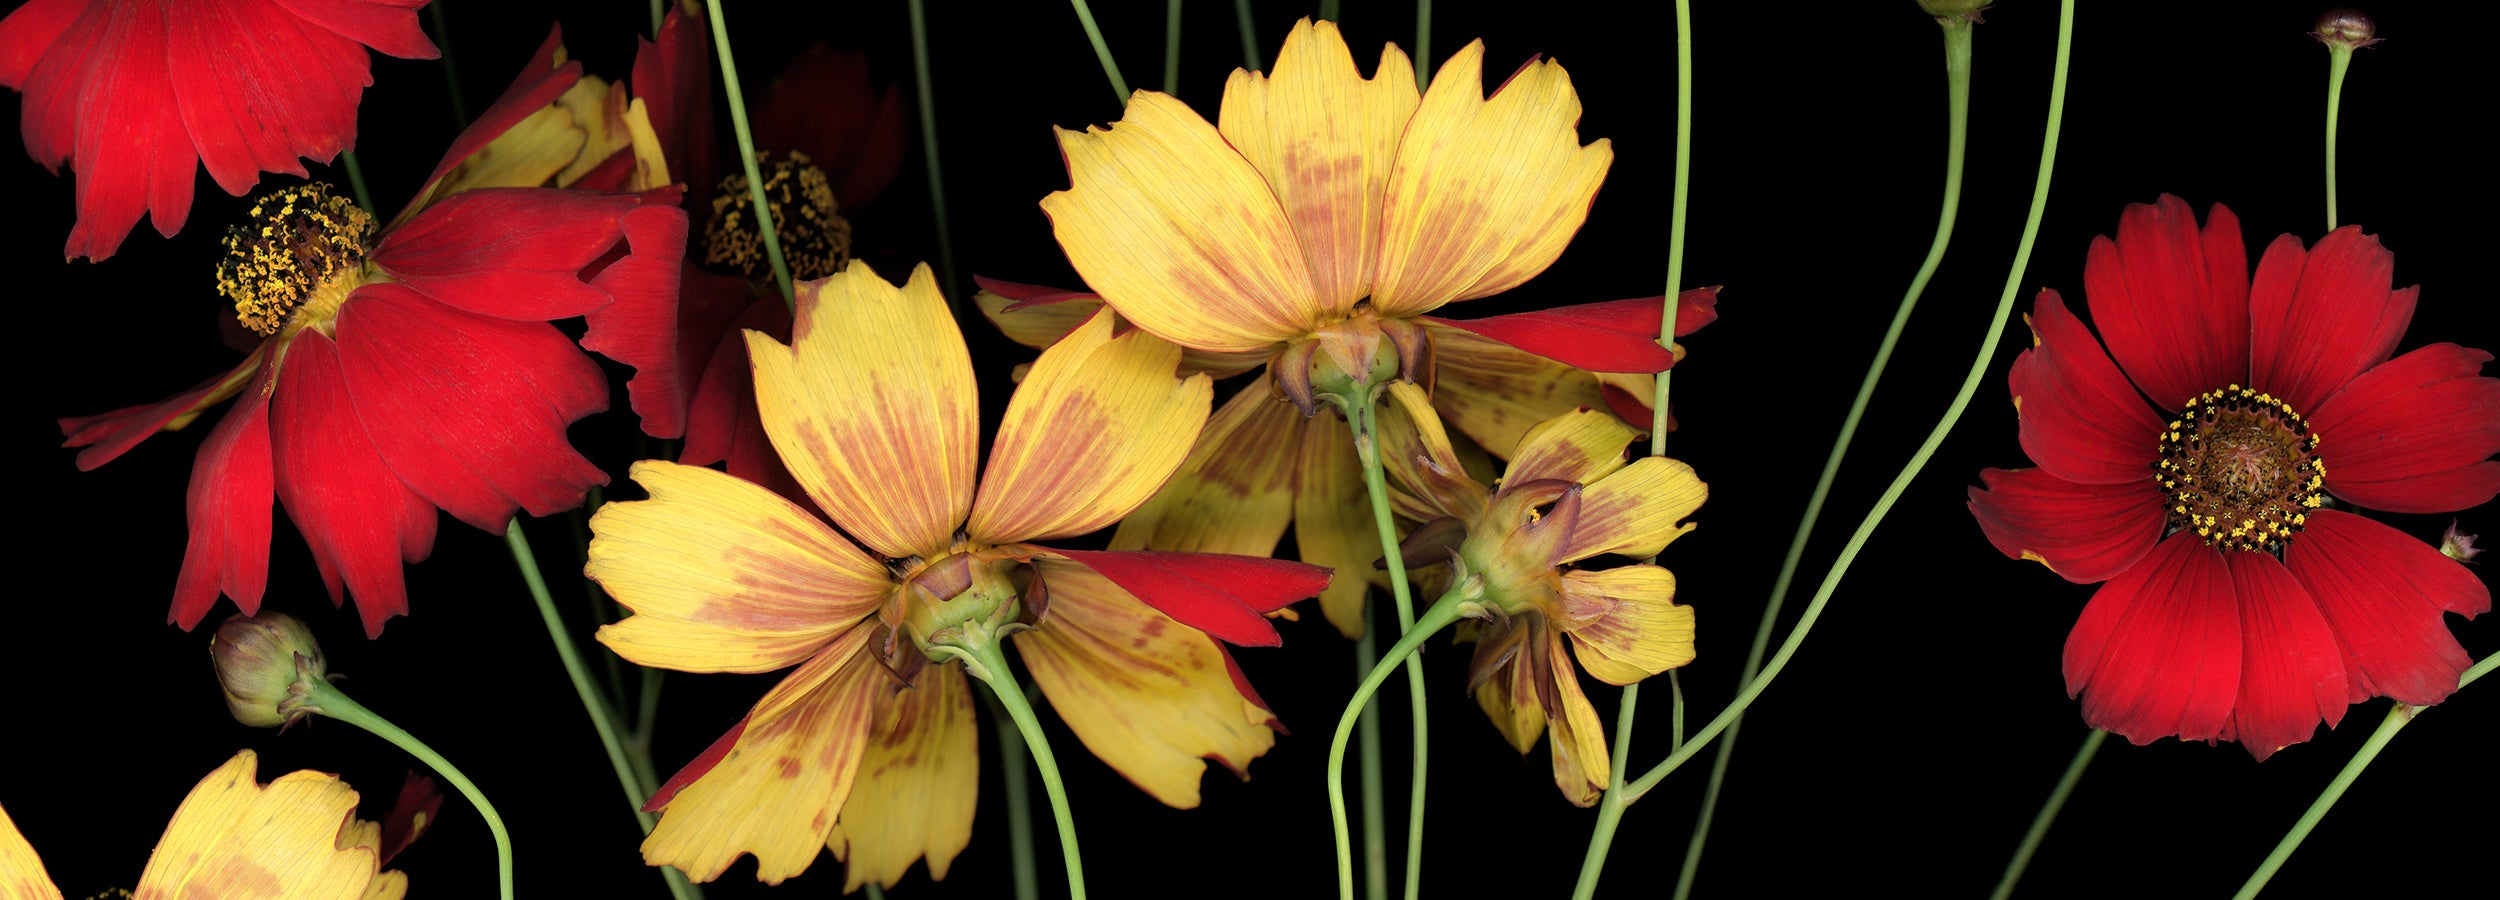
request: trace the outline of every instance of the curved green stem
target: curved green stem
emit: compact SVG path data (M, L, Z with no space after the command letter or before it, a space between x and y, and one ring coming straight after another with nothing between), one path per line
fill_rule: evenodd
M767 257L782 297L795 315L794 286L768 205L739 78L720 0L705 0L716 52L753 213L756 218Z
M2338 228L2337 146L2341 88L2353 54L2352 47L2329 43L2330 67L2325 123L2325 195L2328 231Z
M1374 386L1358 386L1345 396L1332 395L1347 416L1373 510L1376 528L1391 584L1391 591L1402 633L1412 631L1416 622L1408 577L1400 554L1379 451ZM1428 757L1428 719L1421 659L1409 657L1406 662L1410 698L1412 761L1404 897L1413 900L1419 897Z
M1054 756L1033 710L1004 659L998 638L984 633L969 632L953 644L930 649L958 659L966 665L968 673L986 684L1014 723L1039 770L1056 822L1072 900L1086 898L1082 864L1070 807Z
M461 793L478 809L488 826L496 845L500 896L505 900L514 898L514 867L511 841L505 825L491 803L477 786L447 760L409 733L362 706L325 681L314 679L307 682L311 689L303 708L363 729L395 745L430 768Z
M1118 69L1091 13L1087 0L1069 0L1086 34L1101 67L1115 92L1115 103L1125 105L1130 95L1129 89Z
M1017 900L1038 900L1039 894L1029 781L1030 754L1013 718L994 697L987 698L993 714L1000 754L1008 812L1012 883Z
M2095 729L2089 733L2052 791L2016 850L1990 900L2007 900L2020 880L2035 852L2059 814L2080 777L2108 735L2106 731Z
M1385 797L1379 703L1367 702L1362 707L1357 726L1357 762L1362 818L1364 880L1365 896L1379 900L1387 896L1388 861L1386 854ZM1355 645L1355 663L1358 682L1378 665L1377 629L1368 628Z
M924 0L907 0L913 51L913 62L925 166L928 172L931 212L935 226L940 268L940 278L950 302L961 303L962 294L958 290L942 177L928 46Z
M1428 637L1458 620L1463 602L1459 593L1454 590L1425 611L1422 618L1409 628L1362 680L1342 713L1331 740L1328 761L1327 785L1338 866L1338 887L1341 900L1352 900L1354 894L1351 852L1344 798L1343 775L1345 748L1358 716L1395 666L1402 662L1413 663L1415 651ZM1415 859L1409 858L1409 872L1416 870Z

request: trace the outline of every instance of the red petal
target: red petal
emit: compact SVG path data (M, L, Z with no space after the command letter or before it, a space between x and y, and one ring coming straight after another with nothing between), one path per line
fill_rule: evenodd
M2285 745L2308 741L2321 719L2331 728L2339 723L2347 707L2345 670L2341 650L2315 602L2277 559L2264 553L2234 552L2225 554L2239 603L2239 620L2243 638L2241 682L2233 722L2236 737L2260 762Z
M974 279L979 288L1014 301L1004 310L1012 311L1032 306L1046 305L1073 300L1100 300L1099 295L1081 291L1048 286L1009 282L975 275Z
M22 90L34 69L76 19L95 4L90 0L31 0L0 20L0 85Z
M714 769L735 746L739 738L747 727L750 717L742 717L738 723L658 788L641 808L643 812L661 812L680 791Z
M389 618L409 611L401 561L421 559L431 551L437 522L434 507L402 484L371 443L347 389L336 348L328 337L310 330L291 343L272 402L271 432L278 450L275 459L278 495L308 543L336 604L343 599L342 586L353 595L369 638L378 636Z
M262 0L192 0L166 6L170 86L188 134L209 173L228 194L242 195L257 182L260 170L304 176L298 156L326 160L355 143L357 102L371 79L363 46Z
M438 181L454 167L537 110L553 102L581 78L582 67L579 61L569 61L559 65L554 62L555 53L562 48L560 25L551 27L551 33L513 83L497 101L478 116L455 140L444 157L415 196L425 198Z
M2163 541L2141 563L2109 580L2090 601L2065 646L2065 672L2069 694L2081 694L2085 722L2142 744L2173 734L2184 740L2215 740L2230 732L2242 665L2242 638L2231 576L2219 554L2190 533L2182 532Z
M568 446L565 430L575 420L605 408L608 390L596 365L550 324L478 317L434 303L401 285L385 283L363 286L345 304L337 324L337 342L348 391L376 449L412 490L464 521L487 531L502 531L518 505L534 515L549 515L578 505L588 487L606 483L606 476Z
M2344 650L2352 703L2374 696L2388 696L2412 705L2436 704L2456 689L2458 676L2473 663L2443 622L2441 610L2472 617L2491 608L2490 591L2467 569L2430 546L2376 522L2332 509L2311 513L2305 529L2285 550L2285 564L2319 605Z
M274 0L296 16L385 54L404 59L435 59L440 55L417 22L416 11L431 0Z
M1674 364L1672 354L1657 342L1663 311L1662 296L1585 304L1472 320L1426 317L1547 358L1592 372L1660 372ZM1677 336L1686 335L1715 319L1716 287L1686 291L1678 297Z
M1991 543L2009 558L2038 560L2071 582L2090 583L2106 580L2133 566L2150 551L2161 535L2163 496L2151 480L2123 485L2083 485L2065 481L2039 469L2003 470L1990 468L1981 472L1985 487L1968 489L1968 506Z
M1266 727L1279 733L1290 735L1289 731L1274 714L1271 706L1262 698L1251 684L1224 642L1210 636L1209 640L1226 664L1228 674L1237 692L1248 702L1269 715L1262 724ZM1246 770L1236 769L1236 774L1247 780ZM1217 757L1208 757L1225 763L1229 766L1230 762Z
M232 371L212 378L186 391L153 404L138 405L91 416L62 418L58 421L66 437L64 447L84 447L75 460L80 471L90 471L116 458L138 443L164 429L169 422L231 397L256 375L263 357L257 350Z
M2500 440L2500 379L2480 376L2481 367L2494 358L2487 352L2444 343L2423 347L2365 371L2318 407L2311 417L2322 460L2328 464L2326 485L2335 495L2363 507L2409 513L2449 512L2478 506L2500 493Z
M719 177L716 148L712 135L710 37L701 17L701 6L671 5L655 41L640 39L631 77L637 99L644 101L647 115L673 176L687 186L686 209L709 211L712 187Z
M1083 551L1054 549L1046 551L1083 565L1175 620L1232 644L1248 646L1280 646L1281 639L1263 614L1316 595L1328 586L1330 569L1301 563L1241 555L1155 551Z
M2164 193L2155 204L2130 204L2123 213L2117 240L2095 238L2084 271L2091 318L2120 367L2160 407L2173 410L2197 394L2248 380L2248 270L2238 224L2230 210L2216 203L2201 234L2192 211L2181 199Z
M606 267L592 280L593 287L613 298L609 305L589 313L581 345L636 369L628 385L630 402L648 435L665 439L683 436L685 408L702 360L685 352L679 336L681 272L688 220L682 209L664 206L641 206L627 213L622 223L629 253Z
M2358 226L2346 226L2323 237L2316 247L2305 252L2297 239L2285 234L2268 247L2258 266L2251 292L2251 386L2267 391L2303 412L2315 411L2321 401L2366 370L2388 359L2406 328L2415 307L2416 287L2390 292L2394 257L2373 236L2362 233Z
M169 85L165 12L159 3L135 2L97 5L68 28L28 79L23 117L30 154L50 167L70 159L76 172L78 217L65 248L66 255L100 261L113 255L143 212L150 215L160 235L177 234L188 217L197 157Z
M440 811L444 798L432 778L410 771L386 817L382 821L377 848L377 866L385 865L440 819Z
M543 321L585 315L609 304L610 294L582 280L581 271L602 257L624 237L623 223L640 201L634 196L532 188L489 188L461 192L436 203L385 236L372 255L372 263L416 291L452 308L505 319ZM657 258L672 261L683 246L682 225L674 248L652 247ZM643 267L629 267L646 279L653 276ZM656 244L668 234L649 235Z
M808 154L831 179L839 205L846 211L872 203L899 170L905 148L900 94L892 86L880 93L871 87L866 56L832 51L820 42L794 58L752 109L758 149L780 153L794 150Z
M2118 484L2151 479L2161 423L2054 291L2044 290L2029 321L2036 345L2019 356L2009 373L2009 384L2018 411L2020 444L2038 465L2063 480L2087 484Z
M211 431L196 456L185 499L189 537L168 621L187 630L197 625L222 591L247 615L256 612L266 586L274 491L268 421L270 374L265 368L247 389L243 400Z

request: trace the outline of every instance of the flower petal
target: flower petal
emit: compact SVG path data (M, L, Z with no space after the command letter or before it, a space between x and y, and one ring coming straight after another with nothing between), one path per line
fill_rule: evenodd
M718 179L717 149L712 136L710 38L702 4L671 4L655 39L637 39L637 52L630 78L638 99L646 105L646 115L670 172L687 185L686 210L709 210L711 188Z
M2408 513L2450 512L2480 505L2500 491L2500 427L2500 379L2480 376L2482 366L2494 359L2488 352L2442 343L2419 348L2363 372L2317 408L2309 421L2320 440L2319 454L2329 465L2325 486L2335 495L2363 507Z
M65 256L101 261L112 256L143 212L151 216L157 232L168 237L178 233L188 218L198 157L169 84L167 8L160 3L94 4L58 36L51 49L25 80L22 118L30 155L51 169L70 161L75 174L78 217L65 246Z
M1420 101L1411 60L1394 45L1385 46L1372 78L1363 77L1336 23L1304 18L1288 34L1269 75L1236 68L1226 86L1218 126L1223 136L1272 188L1291 225L1322 304L1331 309L1348 309L1371 292L1383 197L1400 138Z
M625 238L623 223L640 202L636 196L531 188L491 188L467 191L442 200L388 234L375 249L370 261L411 289L445 305L478 315L517 320L545 321L584 315L610 305L610 293L584 281L580 273ZM682 249L682 225L675 246L662 246L664 234L646 234L649 258L673 262ZM661 216L675 214L682 223L682 211L658 211Z
M186 515L189 535L168 621L187 630L197 625L222 591L246 614L256 613L266 587L275 490L269 422L269 393L275 373L264 367L248 386L242 400L210 432L197 453L186 492Z
M1050 573L1050 615L1039 625L1012 638L1026 667L1060 716L1094 754L1159 801L1176 808L1196 808L1205 759L1214 758L1239 773L1274 744L1274 731L1249 721L1222 654L1212 640L1136 600L1109 579L1088 570L1070 567Z
M965 529L974 540L992 545L1084 535L1108 526L1129 513L1161 487L1188 454L1206 420L1212 389L1208 376L1174 377L1181 348L1137 330L1114 337L1112 316L1100 313L1042 354L1011 399L991 446L989 461Z
M1293 516L1293 480L1304 420L1290 404L1279 402L1263 389L1243 389L1210 416L1180 468L1155 494L1122 520L1109 542L1109 549L1271 555Z
M1067 558L1174 620L1227 642L1248 646L1275 646L1282 642L1264 615L1319 594L1329 583L1329 570L1303 563L1242 555L1156 551L1099 551L1053 550L1047 552ZM1059 588L1057 579L1075 567L1053 565L1044 567L1056 606Z
M594 534L584 572L635 614L599 629L599 641L637 665L701 672L769 672L801 662L873 611L894 586L886 569L810 513L766 489L709 469L648 460L634 464L630 475L650 493L650 500L605 503L589 522Z
M243 0L204 0L164 6L169 82L189 138L210 176L228 193L240 196L256 183L261 171L305 176L298 156L326 161L355 144L357 108L363 89L371 84L368 56L359 42L313 22L282 4ZM236 52L238 39L248 39L249 52Z
M1643 435L1606 412L1582 409L1540 423L1524 437L1503 476L1506 484L1551 479L1586 484L1597 482L1626 466L1626 450Z
M1373 292L1374 306L1385 319L1423 314L1447 303L1492 295L1524 283L1554 262L1580 226L1612 160L1611 144L1604 138L1582 147L1575 128L1582 109L1569 77L1558 63L1532 59L1487 98L1482 93L1482 41L1472 41L1442 65L1403 136L1383 207L1378 275Z
M971 690L961 666L943 665L927 668L910 688L881 692L853 788L827 845L847 866L845 894L871 882L892 888L915 861L926 857L931 880L943 880L952 861L969 843L981 776L978 734Z
M157 403L140 405L84 417L65 417L58 420L66 438L63 447L83 447L76 460L79 471L90 471L117 458L136 444L161 431L184 428L208 407L235 396L260 373L265 357L266 348L257 349L232 370Z
M819 42L791 60L758 99L748 117L754 122L757 148L779 152L794 150L807 153L829 178L838 204L846 211L872 204L900 170L905 150L902 98L897 87L873 88L867 55L830 50Z
M93 3L89 0L31 0L0 19L0 84L13 89L23 89L35 68L51 50L53 45Z
M1581 494L1579 517L1558 562L1575 561L1602 554L1615 554L1635 558L1655 557L1668 544L1695 526L1684 521L1707 499L1707 487L1686 463L1664 457L1645 456L1588 486Z
M1602 725L1594 709L1581 690L1569 656L1563 652L1561 636L1548 632L1544 639L1549 643L1542 656L1550 669L1542 676L1551 679L1559 708L1545 711L1551 735L1549 746L1556 784L1571 803L1584 808L1594 805L1604 791L1611 774L1611 762Z
M361 897L377 876L377 851L366 846L337 847L343 824L351 824L358 794L336 776L307 770L290 772L263 786L256 781L257 754L245 749L198 782L174 813L134 892L141 897Z
M2491 608L2490 590L2462 565L2441 555L2434 547L2376 522L2336 510L2311 512L2305 530L2285 549L2285 564L2314 599L2343 647L2352 703L2379 695L2417 706L2435 705L2457 689L2457 678L2472 662L2439 614L2444 610L2471 618Z
M1176 99L1148 90L1134 94L1121 121L1109 128L1057 132L1072 184L1041 202L1073 267L1106 301L1139 326L1181 345L1219 351L1252 351L1308 334L1326 314L1345 310L1319 299L1290 221L1260 174L1211 126Z
M2180 532L2164 540L2142 561L2104 584L2084 609L2064 648L2064 671L2069 695L2081 695L2083 716L2088 724L2126 737L2138 745L2173 734L2183 740L2216 740L2233 728L2232 712L2240 692L2243 640L2231 575L2219 552L2205 545L2191 532Z
M1295 535L1301 560L1332 569L1332 579L1319 598L1324 616L1348 639L1358 639L1366 630L1367 593L1374 564L1384 555L1358 459L1353 450L1351 432L1344 420L1332 414L1308 418L1299 453L1295 489Z
M560 26L552 26L549 35L504 93L464 129L414 198L384 230L389 231L445 196L480 187L532 187L544 184L578 156L586 138L569 113L551 106L583 76L580 61L556 62L563 48Z
M1472 522L1482 514L1489 492L1465 466L1422 386L1410 381L1392 381L1386 395L1394 402L1380 405L1376 429L1380 456L1389 482L1392 507L1400 516L1419 522L1445 517L1461 522Z
M46 871L39 857L9 817L4 808L0 808L0 895L18 900L60 900L63 896Z
M1670 570L1654 565L1634 565L1605 570L1572 570L1563 574L1561 596L1566 623L1565 630L1577 648L1580 666L1591 675L1612 684L1627 685L1690 662L1694 657L1694 609L1673 603L1677 582Z
M2031 459L2056 477L2081 484L2117 484L2151 480L2162 424L2076 318L2067 311L2055 290L2043 290L2029 321L2035 345L2018 356L2009 374L2009 385L2019 416L2019 441Z
M1436 359L1433 398L1446 424L1472 439L1498 458L1509 459L1530 428L1579 408L1609 408L1595 375L1467 331L1445 321L1427 318L1425 322Z
M605 264L590 284L613 301L588 313L581 346L635 368L628 386L629 401L647 435L664 439L684 436L686 406L708 355L699 355L680 338L684 302L680 298L687 222L683 209L645 204L626 213L621 223L626 255ZM696 345L707 352L718 344L716 336ZM727 310L697 310L698 315L709 312L725 322Z
M272 396L269 429L275 448L274 471L277 496L306 539L335 605L352 591L368 637L378 637L386 621L409 610L402 563L420 561L430 554L438 526L435 507L410 489L396 476L370 441L346 387L336 346L326 335L307 330L292 342Z
M2413 315L2418 287L2392 291L2393 255L2357 226L2345 226L2323 237L2314 248L2304 251L2297 239L2285 234L2268 247L2255 273L2250 295L2251 385L2271 393L2299 410L2310 411L2356 376L2389 358Z
M323 2L319 0L273 0L297 16L382 53L404 59L436 59L439 53L416 20L417 10L431 0L350 0L346 2Z
M1038 350L1047 348L1087 320L1104 305L1099 295L1044 286L1014 283L974 276L982 289L974 298L983 315L1010 340ZM1178 371L1185 376L1203 372L1220 379L1265 365L1270 355L1265 349L1233 353L1222 353L1183 347ZM1115 333L1125 332L1131 327L1124 322L1115 326Z
M2040 469L2005 470L1990 468L1980 473L1985 486L1968 488L1968 507L1991 543L2009 558L2037 561L2069 581L2085 584L2107 580L2137 564L2153 547L2163 531L2163 496L2152 480L2115 485L2087 485L2068 482Z
M2085 270L2086 294L2092 318L2121 369L2161 408L2176 409L2194 395L2247 381L2249 315L2247 263L2236 217L2225 206L2215 204L2201 233L2192 210L2178 197L2164 193L2155 204L2130 204L2123 213L2116 242L2102 236L2092 243Z
M1544 731L1545 717L1537 699L1537 690L1528 679L1540 675L1537 670L1521 670L1514 660L1476 687L1473 693L1480 707L1509 744L1523 756L1532 750Z
M2233 720L2234 735L2259 762L2286 745L2308 741L2321 719L2331 728L2339 723L2348 705L2342 651L2315 602L2281 562L2264 553L2234 552L2225 554L2239 603L2243 666Z
M1672 367L1676 357L1657 341L1663 315L1662 296L1575 305L1473 320L1430 318L1434 322L1457 328L1588 372L1653 373ZM1716 288L1700 288L1679 295L1677 335L1686 335L1715 319Z
M691 466L725 462L728 473L757 484L813 509L812 502L778 457L761 423L745 331L754 330L781 342L789 338L792 323L789 312L776 297L759 297L743 277L714 275L688 266L685 270L677 335L689 356L680 360L688 371L701 371L688 396L686 439L678 460ZM717 314L735 316L724 323L710 321ZM705 333L714 336L708 343L697 343ZM719 303L716 309L697 308Z

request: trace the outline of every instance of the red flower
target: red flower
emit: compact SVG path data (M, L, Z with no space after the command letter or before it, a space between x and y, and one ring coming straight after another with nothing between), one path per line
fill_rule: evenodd
M2441 342L2390 358L2415 307L2417 288L2389 291L2393 255L2353 225L2336 230L2309 249L2287 234L2268 246L2251 282L2235 217L2217 204L2201 232L2185 202L2169 196L2125 210L2117 240L2096 239L2084 270L2088 301L2107 354L2053 291L2043 291L2031 325L2036 340L2010 372L2022 444L2039 469L1987 470L1969 505L1991 542L2010 557L2034 559L2076 583L2107 581L2085 608L2064 649L2064 675L2088 722L2142 744L2159 737L2240 741L2260 760L2339 721L2348 705L2378 695L2421 706L2444 700L2471 661L2441 620L2442 610L2471 617L2491 608L2488 588L2432 546L2350 512L2329 508L2329 499L2406 514L2455 511L2491 500L2500 485L2500 380L2478 375L2492 354Z
M571 508L607 477L568 446L566 426L607 406L608 388L597 366L548 320L673 308L686 219L671 193L611 194L514 187L459 189L464 183L495 182L491 156L470 157L505 130L548 105L580 78L580 64L552 65L553 36L521 79L460 138L413 205L371 242L372 218L316 185L277 191L254 206L257 228L232 231L218 279L245 324L266 337L237 368L163 402L60 421L83 471L106 463L157 431L183 427L212 404L241 396L199 450L188 493L189 542L168 621L194 627L222 592L247 613L256 612L266 581L273 495L303 531L335 603L351 590L370 636L408 608L400 565L431 553L438 507L479 528L500 532L519 508L540 516Z
M363 88L371 84L366 47L400 58L435 58L439 53L419 28L414 14L427 0L33 0L0 21L0 83L25 93L21 124L29 155L56 173L66 160L75 170L78 218L64 249L69 257L109 258L144 212L165 237L178 233L188 216L196 165L203 164L222 189L240 197L267 171L305 176L299 157L327 161L355 143L357 108Z

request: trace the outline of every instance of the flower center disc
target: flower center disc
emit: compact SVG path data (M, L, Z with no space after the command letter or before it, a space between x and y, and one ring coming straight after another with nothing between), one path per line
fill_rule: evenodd
M810 281L840 272L850 260L851 227L840 214L826 174L803 153L791 152L786 159L772 159L767 151L757 153L765 201L792 278ZM746 176L735 173L720 181L712 202L713 210L705 229L705 264L733 267L752 279L766 276L771 271Z
M240 323L261 336L274 335L303 309L308 316L329 317L348 291L337 290L361 270L366 244L375 227L372 217L347 198L331 194L328 184L313 183L276 190L259 198L251 208L248 224L231 227L222 243L227 253L216 269L219 292L233 302Z
M2192 529L2210 546L2247 551L2278 552L2305 524L2307 512L2323 506L2324 465L2317 453L2319 441L2303 416L2279 399L2247 387L2232 385L2191 398L2162 432L2155 474L2167 497L2167 530Z

